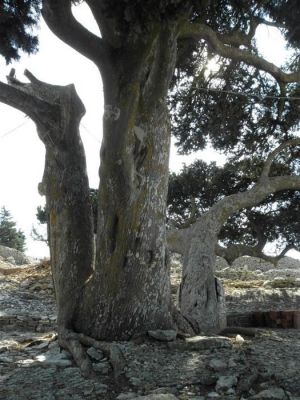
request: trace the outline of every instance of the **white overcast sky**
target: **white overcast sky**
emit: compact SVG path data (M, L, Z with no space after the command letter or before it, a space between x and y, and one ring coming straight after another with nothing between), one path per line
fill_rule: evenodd
M34 124L20 112L0 103L0 207L5 206L11 213L19 228L23 230L27 239L27 254L37 257L48 256L47 246L32 240L30 234L33 224L38 225L35 216L37 206L44 204L44 199L38 194L37 187L42 178L45 152L44 147L38 138ZM46 24L42 20L39 33L40 44L38 53L30 56L23 55L20 62L6 66L4 60L0 58L0 80L5 81L7 75L12 67L16 69L18 78L23 79L22 73L26 67L40 79L46 82L63 85L74 83L79 94L85 105L87 112L82 120L81 129L81 134L85 148L90 186L96 188L99 182L98 175L103 103L101 79L98 71L94 64L62 42L47 28ZM266 58L278 65L282 64L284 55L284 43L279 33L274 28L260 28L259 37L260 50ZM93 32L99 34L98 29L87 6L83 4L73 10L76 18ZM181 168L183 162L189 163L196 157L186 156L177 156L174 146L171 152L170 169L177 171ZM199 152L197 156L207 161L214 160L221 163L225 158L208 149L203 152Z

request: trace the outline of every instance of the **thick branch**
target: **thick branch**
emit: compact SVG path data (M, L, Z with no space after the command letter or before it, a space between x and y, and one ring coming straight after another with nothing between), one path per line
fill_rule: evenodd
M259 19L255 18L253 18L250 22L250 27L249 31L246 35L242 32L238 31L234 31L230 33L224 34L217 34L219 40L220 40L225 44L226 44L237 47L242 46L249 47L251 46L251 42L255 34L257 28L260 23L261 23Z
M179 254L184 255L186 248L188 235L189 235L191 231L189 227L184 229L172 229L168 231L167 232L167 242L168 250Z
M23 112L31 117L36 123L40 121L40 114L48 110L48 115L56 107L53 104L46 102L35 95L34 95L30 84L25 84L20 82L15 78L13 69L8 77L7 76L9 84L6 84L0 81L0 101ZM26 71L27 76L33 79L33 75Z
M43 5L42 14L47 24L56 36L86 57L93 61L101 70L107 70L109 61L109 49L103 41L102 39L92 33L80 24L74 17L71 10L71 6L72 4L70 0L44 0Z
M214 51L223 57L232 59L246 63L266 72L270 74L279 82L285 83L300 82L300 71L289 73L284 72L274 64L269 62L257 55L253 54L248 51L226 45L226 36L223 42L223 35L217 33L206 24L185 22L182 26L180 38L194 38L203 39L209 42Z
M240 192L224 198L214 205L206 214L211 214L215 216L214 218L217 222L216 227L218 231L228 218L233 214L243 208L253 207L261 202L271 194L279 191L291 189L292 190L300 190L300 177L296 176L279 176L270 178L262 182L260 181L250 189L244 192ZM199 220L194 224L195 225L199 224Z

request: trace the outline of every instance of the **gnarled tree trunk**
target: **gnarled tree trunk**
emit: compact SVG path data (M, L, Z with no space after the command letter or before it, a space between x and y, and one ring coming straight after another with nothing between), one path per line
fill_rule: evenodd
M145 65L145 55L139 55L133 64L129 53L115 75L104 82L105 103L104 124L104 135L101 151L97 244L95 274L85 292L85 299L82 303L76 328L94 337L105 339L119 338L126 339L139 332L144 332L150 329L169 328L174 326L171 313L170 279L165 246L166 238L165 225L168 182L168 169L170 142L170 126L166 98L168 86L173 73L176 52L175 27L164 27L155 39L155 45L146 59L150 56L151 61ZM165 41L169 41L170 47L163 52Z
M284 143L272 152L267 159L259 181L249 190L225 197L213 206L209 211L204 214L191 226L182 231L171 231L168 235L168 241L172 250L184 253L183 277L180 289L179 303L181 313L191 324L196 332L218 332L226 326L226 316L223 291L220 283L214 276L215 269L216 249L218 241L218 235L223 225L230 216L241 209L257 205L269 195L278 191L289 189L299 190L300 180L299 176L285 176L269 177L270 168L277 155L286 148L300 143L300 139L294 139Z
M84 285L93 272L92 266L93 250L93 231L91 207L89 196L89 188L84 150L79 133L79 123L85 111L84 107L75 90L74 85L64 86L56 86L47 84L38 80L29 72L25 70L25 74L31 83L25 84L16 80L13 69L8 79L9 85L1 84L1 92L0 99L7 104L17 108L31 117L36 124L39 137L45 145L46 151L45 166L43 180L39 185L39 192L46 196L46 204L49 217L49 235L51 264L57 304L58 316L58 328L59 332L71 329L78 310L78 304Z

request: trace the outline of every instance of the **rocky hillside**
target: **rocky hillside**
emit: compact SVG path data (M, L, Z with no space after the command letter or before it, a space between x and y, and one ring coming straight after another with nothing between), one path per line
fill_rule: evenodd
M85 344L96 375L90 379L84 379L68 353L59 348L55 326L55 304L49 263L18 266L5 262L2 257L0 275L0 298L1 302L0 325L0 399L13 400L85 400L209 400L213 399L228 400L300 400L300 329L238 328L224 332L224 336L212 337L201 336L186 338L175 336L173 331L156 331L128 342L108 343L96 342ZM268 274L273 268L258 268L254 261L248 259L246 265L244 260L235 267L228 270L226 265L219 263L218 272L225 284L227 299L230 313L238 305L244 314L256 304L257 290L268 291L274 294L276 290L296 293L297 288L278 289L261 287L241 288L242 283L249 286L270 280ZM180 260L173 259L172 278L175 293L181 272ZM299 268L287 268L286 264L278 270L282 276L284 270L295 271ZM252 295L243 300L241 292L253 290ZM247 277L250 273L257 277L249 282ZM280 302L276 301L272 304L277 307ZM295 274L294 281L299 278Z

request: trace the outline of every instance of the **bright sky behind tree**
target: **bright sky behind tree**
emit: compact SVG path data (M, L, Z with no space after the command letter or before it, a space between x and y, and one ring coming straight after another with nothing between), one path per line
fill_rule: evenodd
M35 215L37 206L44 204L44 198L39 195L37 189L38 183L42 180L45 152L44 147L38 138L34 123L22 113L0 103L0 207L5 206L11 213L19 228L23 230L27 239L27 253L32 256L41 257L49 255L47 245L32 240L30 236L32 226L37 224ZM87 111L82 121L81 128L81 136L85 147L90 187L97 188L99 181L98 175L101 134L103 101L100 75L93 63L82 56L57 38L42 20L40 28L39 37L40 42L39 51L36 55L27 56L23 55L20 62L6 66L4 59L0 59L0 80L6 81L6 77L13 66L16 70L18 79L23 80L23 72L26 67L39 79L49 83L63 85L74 83ZM258 45L261 52L268 60L278 65L282 64L286 55L284 48L284 41L277 29L269 27L260 27L257 35ZM170 169L177 172L181 169L183 163L189 164L196 157L209 161L214 160L221 164L226 159L210 149L197 153L192 156L178 156L173 145L171 153ZM83 4L74 9L74 16L94 33L99 35L99 31L87 5ZM296 252L288 252L292 256L300 257ZM209 68L213 69L217 66L210 62Z

